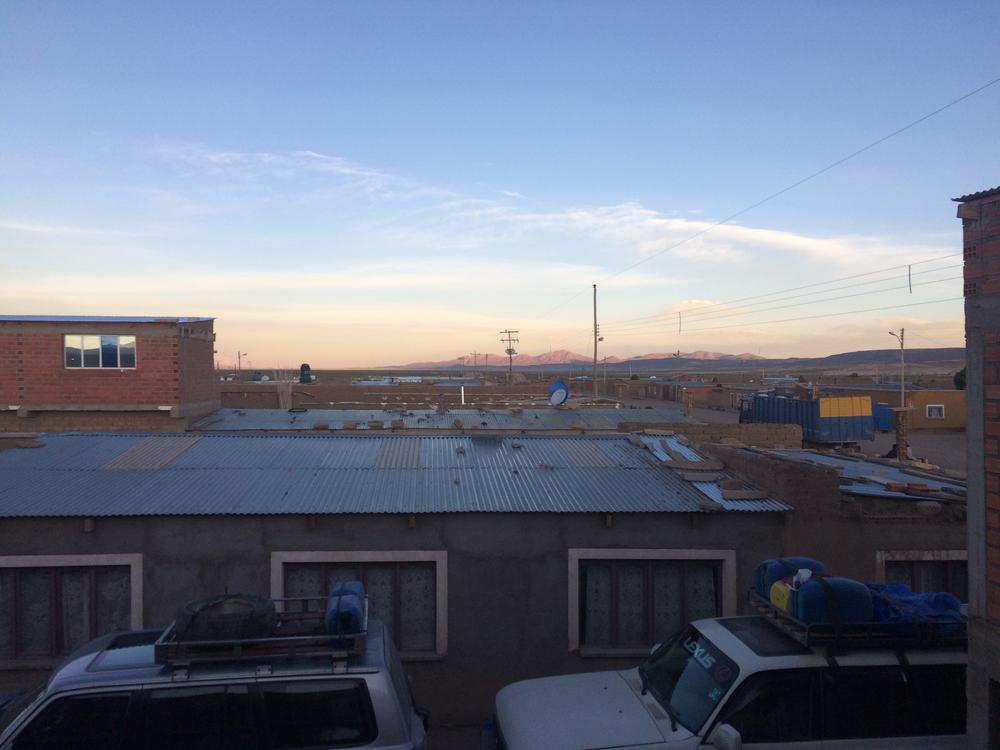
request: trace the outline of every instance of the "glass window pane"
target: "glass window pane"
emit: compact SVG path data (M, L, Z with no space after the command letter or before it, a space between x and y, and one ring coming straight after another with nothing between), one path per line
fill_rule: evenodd
M118 337L113 335L103 335L100 337L101 359L101 367L106 368L118 368Z
M932 735L953 734L964 734L966 729L966 678L964 666L956 665L947 666L914 666L910 668L909 676L915 693L917 711L923 722L924 733Z
M407 651L433 651L435 647L435 609L436 603L434 570L433 565L399 564L399 616L401 633L399 634L400 648Z
M92 335L82 336L83 356L83 366L96 368L100 366L100 336Z
M913 588L912 572L911 563L907 561L886 561L885 566L885 573L886 583L893 584L902 584L907 586Z
M151 690L145 709L144 746L146 750L185 750L198 747L217 748L222 746L224 721L223 708L224 688L220 687Z
M298 750L304 748L323 748L366 744L375 738L375 728L368 701L358 680L332 680L295 683L262 683L261 687L272 745L275 750Z
M395 601L395 565L368 565L365 570L365 586L369 599L369 615L380 619L390 630L394 627ZM393 633L393 638L398 638L397 634Z
M951 582L950 591L962 602L968 602L968 569L966 561L953 561L950 563Z
M618 642L614 645L625 646L635 646L648 645L646 634L646 566L638 563L623 563L616 565L617 581L617 601L618 607L617 618Z
M226 688L225 707L225 735L221 750L257 750L260 746L260 732L257 725L255 695L247 685L231 685Z
M815 686L814 673L804 670L797 672L781 672L755 679L751 679L729 703L723 721L732 725L740 734L744 743L769 743L802 742L818 739L815 724Z
M718 616L718 600L716 588L716 565L711 563L688 562L686 566L685 587L687 620L692 621L705 618Z
M136 345L135 336L118 336L119 352L119 366L123 368L134 368L136 365Z
M64 337L64 345L65 367L82 367L82 337L78 335L68 335Z
M943 561L920 561L915 563L917 580L915 582L914 590L921 592L938 592L947 590L946 575L946 567L947 563Z
M610 644L611 601L611 577L609 564L588 562L581 564L581 594L583 598L582 614L583 630L583 646L605 646Z
M71 570L60 572L60 613L62 624L62 630L59 647L61 653L68 653L90 639L91 608L90 581L89 571Z
M126 566L98 569L96 575L96 621L97 631L95 635L100 635L114 630L129 629L131 621L131 604L130 569Z
M17 635L15 651L18 656L30 656L51 655L52 600L53 578L49 570L24 570L17 573Z
M659 643L666 642L678 632L685 624L683 616L681 596L681 567L678 563L668 562L656 562L654 566L653 593L654 619L654 628L653 641Z
M841 669L830 671L826 677L827 683L823 691L823 709L824 739L879 738L915 735L921 731L917 726L917 717L912 714L907 694L908 686L900 669L896 668L858 670Z
M104 694L99 695L69 697L57 700L44 709L18 737L13 744L13 750L117 750L124 746L124 735L129 699L128 694Z
M304 565L286 564L284 568L285 582L285 596L289 598L306 597L317 597L326 595L323 570L320 566L312 565ZM313 611L319 611L318 603L309 602L308 610ZM301 611L302 603L296 603L296 610Z

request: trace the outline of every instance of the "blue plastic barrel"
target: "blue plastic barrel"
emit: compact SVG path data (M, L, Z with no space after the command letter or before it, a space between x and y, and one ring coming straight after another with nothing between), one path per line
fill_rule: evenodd
M851 579L832 577L826 577L822 580L811 579L802 585L793 601L793 615L807 624L829 624L833 622L833 613L830 608L831 600L840 623L852 623L871 622L873 618L872 593L864 583Z
M338 584L332 589L328 597L325 619L326 633L333 635L348 635L362 632L364 621L364 606L365 592L363 584L359 581L347 581Z

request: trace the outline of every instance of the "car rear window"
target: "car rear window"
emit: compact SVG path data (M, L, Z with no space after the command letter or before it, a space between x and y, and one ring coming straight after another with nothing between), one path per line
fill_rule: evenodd
M357 680L338 680L262 683L261 688L272 747L276 750L297 750L364 745L373 741L378 733L369 697L364 682Z
M739 618L722 618L717 621L738 638L757 655L766 657L795 655L812 653L810 649L773 625L766 619L762 617L743 617Z

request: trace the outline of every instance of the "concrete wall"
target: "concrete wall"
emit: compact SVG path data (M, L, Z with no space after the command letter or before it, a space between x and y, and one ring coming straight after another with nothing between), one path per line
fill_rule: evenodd
M789 425L758 423L730 424L658 423L625 422L618 423L618 430L622 432L640 432L646 429L658 429L671 430L688 438L696 445L726 441L734 441L745 445L766 448L802 448L802 429L800 425Z
M143 609L145 626L166 625L182 602L228 590L268 594L271 551L400 550L447 550L448 654L440 660L408 663L417 697L431 709L435 723L477 724L490 716L496 690L514 680L561 672L628 668L638 663L638 658L584 658L568 651L568 549L573 548L734 549L739 592L747 588L754 564L778 553L782 513L714 514L614 514L609 528L604 514L480 514L417 515L412 529L406 516L374 515L299 517L181 517L96 519L92 531L86 531L83 519L0 520L0 547L5 555L48 554L142 553L143 557ZM0 670L0 685L22 684L38 675Z
M969 505L970 643L967 690L969 699L968 730L970 747L1000 746L1000 618L1000 194L988 195L960 204L957 215L963 220L964 281L966 326L968 475Z
M196 416L173 417L170 411L109 411L79 410L75 411L33 411L24 416L19 416L17 411L0 411L0 433L9 432L64 432L75 431L98 432L183 432Z
M371 404L397 406L418 405L433 408L442 403L448 406L461 405L460 388L452 386L435 386L431 383L390 386L354 386L347 384L318 383L310 385L295 384L291 388L291 406L323 408L338 405ZM282 401L281 389L288 384L227 382L220 384L221 403L224 408L288 408ZM505 386L466 386L466 403L485 406L492 404L502 405L506 403L539 398L547 396L548 383Z

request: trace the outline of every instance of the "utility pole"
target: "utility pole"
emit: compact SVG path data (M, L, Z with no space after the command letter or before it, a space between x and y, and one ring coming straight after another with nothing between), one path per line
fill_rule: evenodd
M505 351L509 361L508 372L508 386L512 386L512 362L513 356L517 353L513 346L520 341L515 336L520 331L508 329L500 332L501 336L501 342L507 344Z
M473 361L473 366L472 371L473 377L478 377L477 367L478 365L478 358L479 352L474 352L470 354Z
M597 320L597 289L596 284L593 284L593 325L594 347L592 372L593 392L594 399L597 399L598 395L597 367L599 333L599 328Z
M899 334L889 330L889 333L899 341L900 345L901 358L900 381L900 408L906 408L905 397L905 328L901 328Z
M906 461L909 457L909 449L907 433L907 426L908 418L905 399L905 328L901 328L899 334L889 330L889 333L899 341L901 354L900 385L900 407L895 411L896 415L895 425L896 437L896 459L900 462Z
M241 374L242 370L241 363L242 356L247 356L247 354L239 351L237 353L237 379L241 381Z

